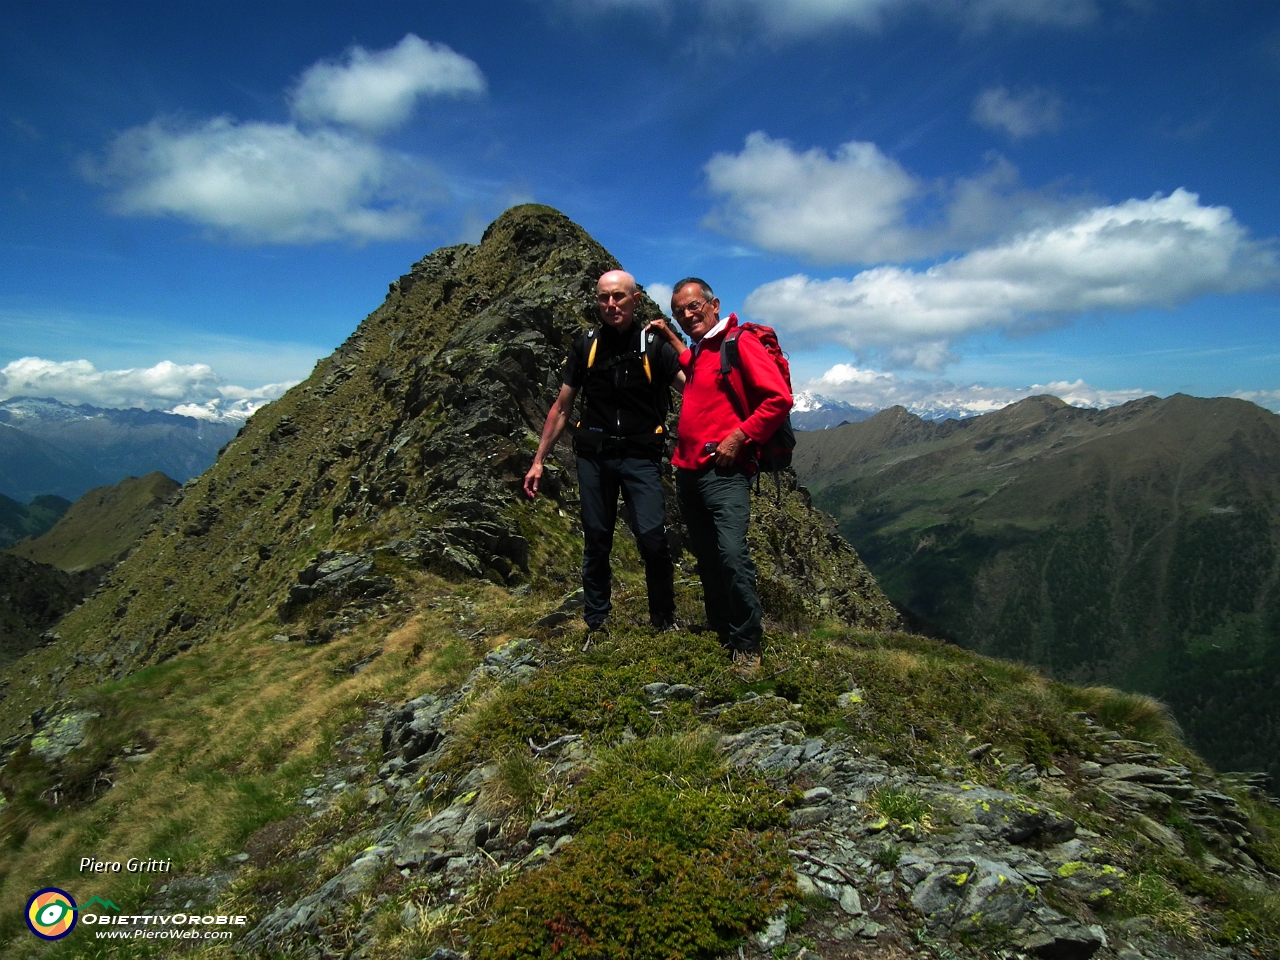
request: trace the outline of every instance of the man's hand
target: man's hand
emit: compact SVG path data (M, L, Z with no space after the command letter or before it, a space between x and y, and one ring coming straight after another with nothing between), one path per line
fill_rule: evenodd
M664 318L661 317L650 321L648 325L648 329L652 330L667 341L676 351L678 355L688 349L688 345L677 336L668 325Z
M715 462L717 466L726 467L734 465L738 460L744 449L748 439L746 435L741 428L737 428L725 438L717 445Z
M536 497L540 478L543 472L543 464L536 459L524 478L523 488L527 496L532 499Z

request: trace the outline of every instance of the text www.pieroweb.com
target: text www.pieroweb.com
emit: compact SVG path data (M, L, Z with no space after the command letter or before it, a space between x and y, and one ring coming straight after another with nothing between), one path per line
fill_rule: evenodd
M203 939L210 940L229 939L233 936L234 932L230 930L203 930L189 929L181 930L114 929L94 931L97 939Z
M234 934L234 927L244 927L248 920L247 916L182 914L166 915L131 915L116 916L87 914L82 917L84 925L99 927L94 931L97 939L192 940L196 939L213 940L230 939ZM222 929L207 929L213 927Z

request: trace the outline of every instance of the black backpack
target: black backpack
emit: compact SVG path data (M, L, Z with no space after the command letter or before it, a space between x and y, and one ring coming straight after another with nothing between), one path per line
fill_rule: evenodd
M639 349L618 353L607 359L597 360L601 327L596 327L586 333L583 348L585 352L583 394L594 392L587 389L591 379L613 374L616 383L618 366L634 361L639 361L649 388L646 398L654 427L650 429L647 425L642 431L632 430L621 435L598 427L584 426L580 419L574 427L575 447L579 453L600 454L608 447L621 445L643 455L661 457L665 452L667 434L666 422L670 407L669 384L655 382L650 354L653 349L661 349L661 343L647 327L639 330ZM629 412L634 416L637 411L633 409Z

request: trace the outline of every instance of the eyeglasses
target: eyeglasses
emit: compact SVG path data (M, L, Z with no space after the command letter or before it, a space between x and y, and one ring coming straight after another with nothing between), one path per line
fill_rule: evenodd
M678 313L695 313L699 311L706 305L707 301L702 301L696 299L680 307L673 307L673 310Z
M616 301L621 302L628 298L632 294L625 292L610 292L606 293L597 293L597 301L602 304Z

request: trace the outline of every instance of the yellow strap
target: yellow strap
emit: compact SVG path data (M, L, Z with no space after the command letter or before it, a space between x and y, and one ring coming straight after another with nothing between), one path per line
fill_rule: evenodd
M592 341L587 362L587 367L591 368L594 362L599 341L598 338L592 338Z

